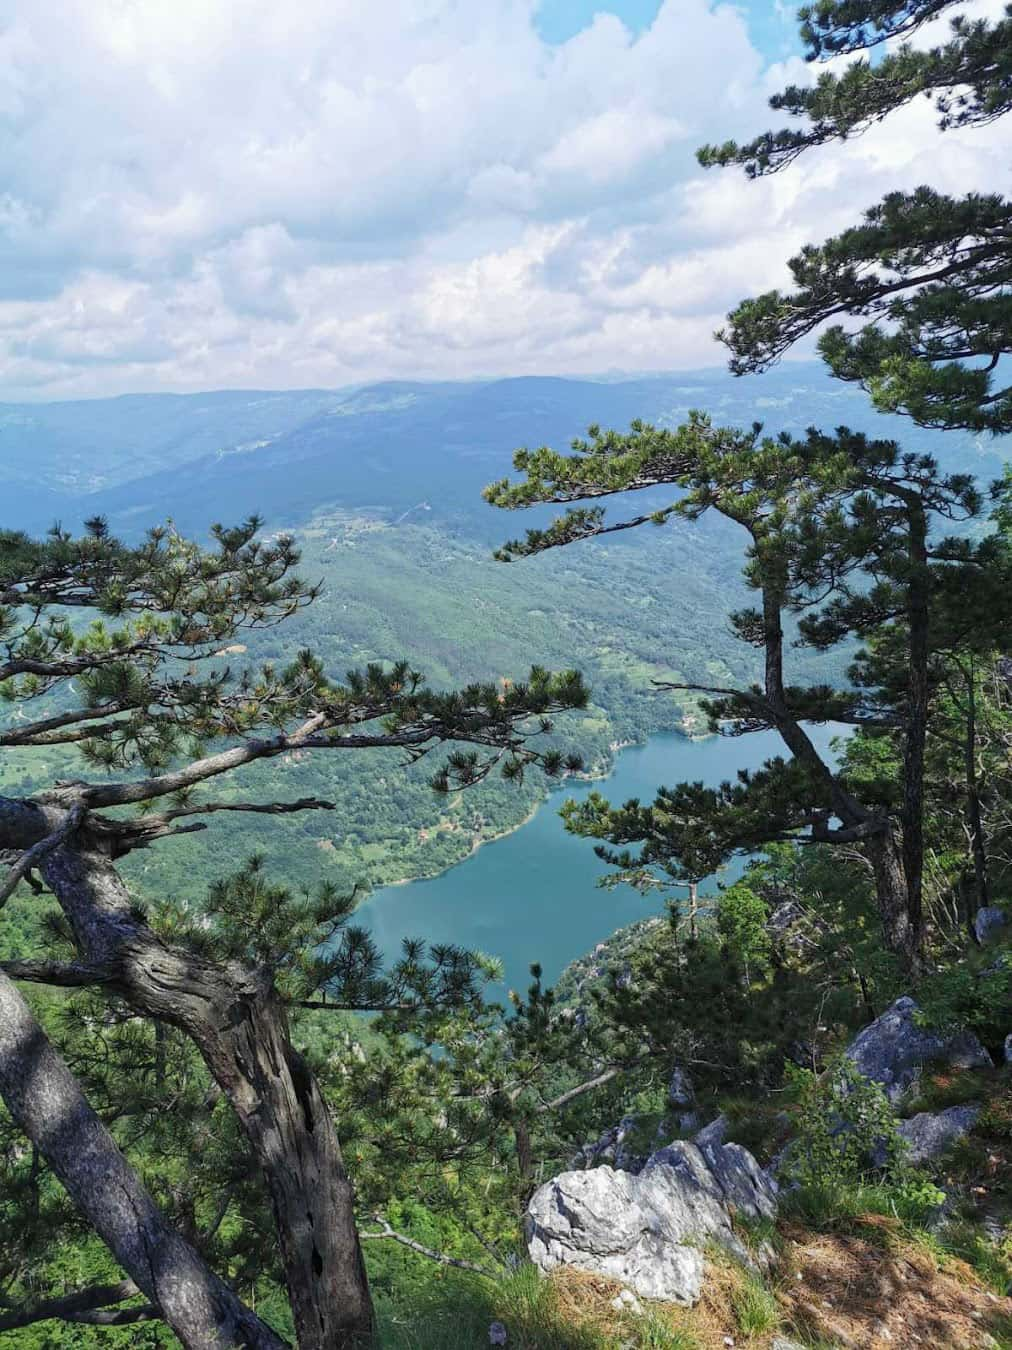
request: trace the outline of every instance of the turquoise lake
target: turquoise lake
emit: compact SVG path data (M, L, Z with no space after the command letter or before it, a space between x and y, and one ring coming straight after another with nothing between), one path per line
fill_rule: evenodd
M503 960L507 986L525 990L531 962L541 962L546 981L554 981L569 962L589 951L619 927L663 911L661 897L646 898L627 886L606 890L595 884L609 869L594 855L592 842L566 834L557 811L565 798L584 798L596 789L618 803L636 797L649 802L659 786L689 779L713 786L784 751L777 734L766 732L739 738L712 737L695 742L674 734L656 735L644 744L621 750L607 779L566 783L549 797L530 820L511 834L486 845L459 864L433 878L376 890L355 917L369 927L385 956L397 957L402 937L409 936L481 950ZM846 729L834 726L810 727L811 738L822 750ZM720 880L734 879L744 865L739 861L721 874ZM718 882L712 878L700 891L712 894Z

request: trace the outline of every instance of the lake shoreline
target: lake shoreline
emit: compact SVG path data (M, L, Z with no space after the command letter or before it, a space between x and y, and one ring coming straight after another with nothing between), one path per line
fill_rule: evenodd
M369 929L384 959L397 959L405 933L425 942L490 953L502 960L506 988L525 989L533 961L550 984L576 959L630 923L659 913L662 908L628 885L600 886L609 869L587 840L566 832L557 810L562 799L585 801L599 788L603 763L598 764L597 782L572 775L553 788L561 797L546 810L541 799L523 827L500 832L496 849L473 848L468 859L412 886L376 888L360 911L359 920ZM783 748L775 732L764 731L743 739L714 736L698 740L668 731L614 756L606 793L615 801L652 801L659 784L685 780L716 787L743 769L754 770ZM743 864L737 858L719 878L708 879L700 894L710 894L720 881L734 880ZM837 727L812 728L816 746L825 751Z
M363 900L362 904L367 905L374 891L392 887L403 887L414 883L433 880L451 871L475 855L480 849L509 837L531 822L536 815L567 782L605 782L614 775L619 757L623 751L646 746L655 735L675 735L693 744L709 739L714 733L708 732L701 734L691 731L680 725L670 729L649 733L642 739L629 739L612 742L609 746L610 756L606 767L599 771L579 771L565 774L560 781L548 787L544 795L539 797L521 820L486 838L477 839L462 857L435 871L376 884Z
M482 848L505 839L531 822L535 816L567 782L605 782L614 775L618 758L624 750L645 746L656 735L671 734L692 742L707 739L711 733L700 736L677 725L669 731L652 732L642 739L631 739L612 742L609 746L610 758L605 768L598 772L582 771L565 774L559 782L549 786L544 795L539 797L521 820L488 837L475 840L469 850L459 859L433 872L378 883L361 903L367 904L374 891L392 887L402 887L417 882L434 880L459 866L477 853Z

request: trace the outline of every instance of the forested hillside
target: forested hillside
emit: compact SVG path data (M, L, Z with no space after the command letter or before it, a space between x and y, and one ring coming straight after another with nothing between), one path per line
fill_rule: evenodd
M333 390L218 391L0 406L0 1337L15 1350L183 1346L187 1350L899 1350L1008 1350L1012 1332L1012 202L959 185L941 159L923 158L947 183L896 188L844 223L830 190L858 135L930 105L943 147L1012 111L1012 10L988 17L962 0L820 0L798 12L801 46L818 74L771 96L771 111L792 123L698 149L700 168L733 170L763 212L762 181L839 145L820 187L836 233L771 268L742 214L734 257L756 284L717 332L729 370L601 379L532 378L369 383ZM273 352L297 294L267 255L313 230L312 163L297 226L252 230L191 266L202 317L230 290ZM672 163L687 129L633 104L564 136L536 167L561 183L575 151L583 191L642 123ZM509 17L558 80L587 49L645 62L675 11L669 3L642 39L601 15L551 62L523 7ZM73 301L92 360L106 361L117 324L133 361L152 349L127 280L100 302ZM22 378L67 378L53 309L27 331L24 296L4 308ZM500 858L506 885L461 884L461 932L449 937L410 898ZM68 226L0 201L5 249L40 233L31 284L43 286ZM213 211L188 188L172 211L145 209L131 186L131 231L181 239ZM623 249L669 247L642 223L664 208L645 171L622 190ZM448 93L430 57L448 12L435 5L420 24L426 60L405 78L420 117ZM570 945L522 978L482 936L519 930L531 955L551 923ZM500 163L468 180L466 196L520 198L540 228L534 180ZM501 284L535 336L515 248L469 270L483 293ZM264 148L243 124L242 152L279 193L304 143ZM139 6L107 18L106 57L134 52L151 18ZM394 892L418 926L379 939L377 885L437 877ZM595 866L538 872L542 822ZM581 922L594 900L634 902L592 948ZM167 13L151 95L177 99ZM589 249L557 273L575 290L602 286ZM639 756L664 778L619 800L624 767ZM113 250L118 216L103 173L93 188ZM756 102L733 80L714 130ZM367 248L358 227L344 257L348 285ZM649 310L664 309L653 264L640 275ZM362 111L327 81L343 129ZM312 241L312 285L339 243ZM115 157L134 175L144 148L138 134ZM699 7L732 38L740 14ZM796 68L766 64L765 89ZM21 109L20 72L2 106ZM297 104L315 76L298 64ZM19 28L8 54L35 50Z
M312 645L333 672L405 654L436 688L471 679L515 679L531 664L580 666L593 689L590 714L565 730L596 773L606 770L614 745L672 729L704 730L692 697L659 692L654 680L743 679L753 672L753 657L726 632L723 614L742 598L735 532L717 521L700 531L676 523L650 540L619 537L608 550L574 553L563 570L537 560L521 573L495 564L489 547L501 525L479 490L506 467L517 438L565 440L582 432L589 415L620 421L647 407L671 425L698 399L711 399L742 420L769 415L771 427L801 429L815 407L864 415L860 399L845 396L808 364L779 378L779 398L766 392L754 408L747 388L718 373L606 384L559 380L517 380L485 385L385 387L342 393L127 398L80 405L25 405L5 411L3 473L19 484L40 481L59 498L34 518L14 498L9 522L17 527L79 521L100 510L129 533L166 517L198 532L243 510L264 511L266 535L291 526L302 551L302 571L323 589L313 607L276 630L252 635L219 658L233 673L264 659L282 663ZM258 770L252 780L264 792L283 790L334 800L333 829L323 815L298 824L279 820L266 838L259 828L219 818L209 832L127 864L158 888L202 869L223 850L237 859L260 847L301 885L323 873L341 886L374 884L430 874L459 860L477 843L521 822L544 791L539 783L482 785L446 803L432 798L426 765L407 771L396 754L366 754L364 763L318 767L296 760ZM48 758L11 751L0 778L28 788L67 768L63 749ZM999 451L967 440L961 453L988 465Z

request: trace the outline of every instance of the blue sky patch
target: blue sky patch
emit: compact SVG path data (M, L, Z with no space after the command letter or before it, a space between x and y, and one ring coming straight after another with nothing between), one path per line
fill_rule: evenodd
M565 42L591 24L595 15L603 12L615 14L636 35L650 27L661 7L662 0L542 0L536 15L536 26L542 37L551 44ZM755 46L771 62L800 52L794 4L768 0L751 0L738 6L745 12L751 38Z

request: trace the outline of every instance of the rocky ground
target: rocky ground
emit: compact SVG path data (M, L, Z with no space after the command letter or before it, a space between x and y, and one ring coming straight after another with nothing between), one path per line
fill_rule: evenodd
M899 1128L925 1178L945 1189L945 1201L927 1224L916 1227L886 1213L854 1211L841 1220L804 1227L785 1198L793 1192L785 1162L792 1140L762 1167L748 1150L726 1140L732 1123L720 1116L689 1140L677 1140L643 1158L622 1150L622 1124L604 1138L607 1161L589 1151L579 1167L552 1178L534 1193L527 1214L528 1250L533 1261L552 1279L576 1319L590 1316L619 1333L637 1317L659 1319L677 1338L657 1345L708 1347L752 1346L791 1350L792 1345L882 1350L917 1346L972 1350L1008 1350L1012 1345L1012 1299L1000 1292L1012 1248L1009 1204L1012 1188L1012 1066L997 1063L970 1032L939 1034L922 1027L914 1000L902 997L857 1036L845 1052L864 1078L877 1083L903 1118ZM688 1075L676 1070L670 1091L683 1109L693 1107ZM975 1262L976 1269L959 1258L962 1243ZM654 1344L635 1336L627 1344Z

